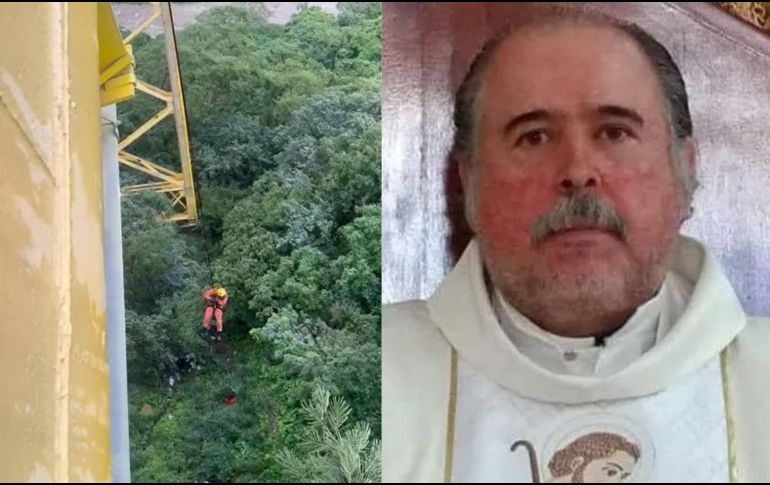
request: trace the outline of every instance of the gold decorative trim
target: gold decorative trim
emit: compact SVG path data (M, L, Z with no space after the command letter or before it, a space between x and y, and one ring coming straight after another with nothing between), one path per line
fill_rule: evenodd
M717 2L722 9L764 31L770 33L770 2Z
M726 426L729 476L730 483L739 483L735 441L735 426L733 412L733 405L731 389L729 377L727 349L726 347L720 354L723 397L724 402Z
M455 430L455 425L457 401L457 363L458 359L456 350L452 347L451 352L449 399L447 418L447 428L444 467L444 483L451 483L452 479L453 460L454 454Z

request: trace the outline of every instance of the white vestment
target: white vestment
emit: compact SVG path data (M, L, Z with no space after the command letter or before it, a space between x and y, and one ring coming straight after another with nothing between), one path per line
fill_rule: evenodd
M531 482L535 473L544 481L595 480L646 482L684 481L727 482L731 475L742 481L769 481L770 473L770 321L747 317L717 261L699 242L682 237L673 269L658 294L636 312L624 327L600 346L584 339L563 339L544 333L486 289L478 247L474 241L431 299L383 306L383 477L385 482L466 481ZM538 461L536 468L530 462L530 449Z

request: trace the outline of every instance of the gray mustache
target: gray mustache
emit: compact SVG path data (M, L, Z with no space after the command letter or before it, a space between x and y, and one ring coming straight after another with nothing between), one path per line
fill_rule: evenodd
M615 211L612 207L591 192L581 191L560 199L554 209L539 217L533 225L530 232L533 244L537 245L548 237L560 231L579 226L588 226L608 231L618 236L621 240L625 241L627 236L627 225Z

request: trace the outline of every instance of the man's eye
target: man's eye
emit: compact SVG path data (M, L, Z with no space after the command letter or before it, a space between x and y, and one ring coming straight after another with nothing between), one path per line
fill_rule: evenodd
M533 147L545 144L549 138L545 132L541 130L533 130L522 135L516 142L516 146L529 146Z
M608 126L601 129L598 134L599 138L603 139L608 141L617 142L623 141L629 138L633 138L634 134L629 129L619 126Z

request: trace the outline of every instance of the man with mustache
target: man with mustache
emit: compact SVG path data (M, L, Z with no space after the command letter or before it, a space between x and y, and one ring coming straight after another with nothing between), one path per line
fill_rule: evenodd
M640 430L638 462L624 481L770 480L770 419L765 417L770 395L767 321L747 317L716 259L699 241L679 235L681 225L692 213L697 156L685 85L680 72L666 48L638 27L587 10L553 10L513 25L488 42L474 61L455 98L455 140L450 157L457 161L463 186L466 219L475 236L459 261L432 298L383 307L383 471L385 481L527 481L531 475L525 459L509 450L515 440L526 440L542 455L549 439L577 419L586 420L595 433L607 433L616 418L631 422Z

